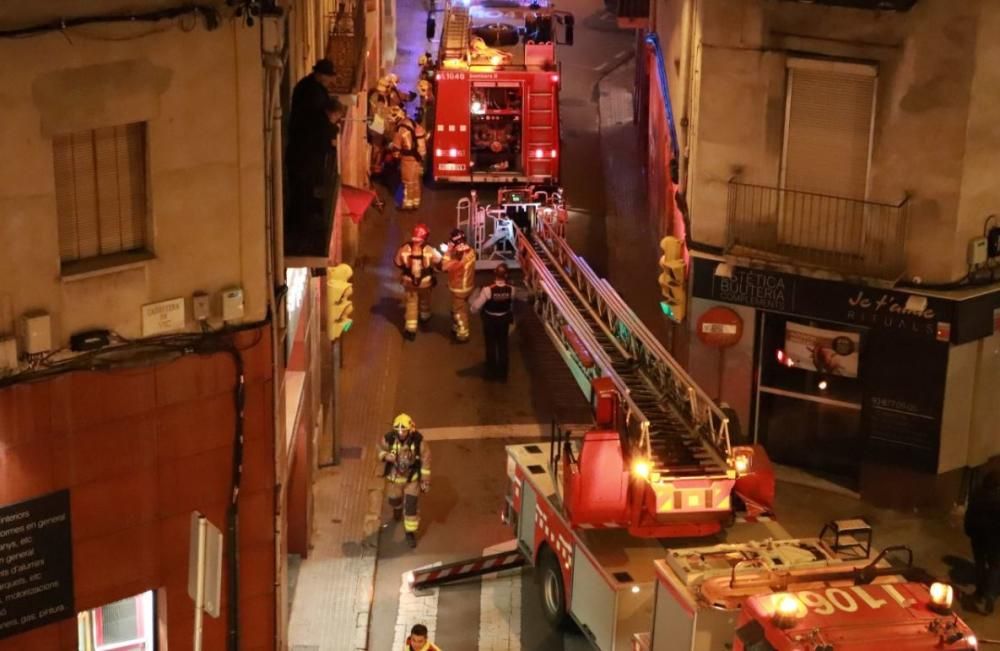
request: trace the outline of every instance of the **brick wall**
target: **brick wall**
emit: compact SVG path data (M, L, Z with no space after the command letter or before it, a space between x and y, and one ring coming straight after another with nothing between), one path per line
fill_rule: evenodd
M149 590L163 588L169 651L183 651L192 647L193 604L187 594L189 524L191 511L200 510L225 533L225 513L230 494L232 448L235 421L233 360L227 353L208 356L189 356L153 367L107 372L73 372L43 382L18 384L0 391L0 507L65 488L70 489L76 610L83 611ZM270 332L266 328L240 333L236 339L244 357L246 382L244 473L240 495L240 606L242 651L273 649L275 607L274 446ZM0 641L0 651L77 650L76 620L71 619ZM226 597L219 620L205 617L204 649L225 650Z

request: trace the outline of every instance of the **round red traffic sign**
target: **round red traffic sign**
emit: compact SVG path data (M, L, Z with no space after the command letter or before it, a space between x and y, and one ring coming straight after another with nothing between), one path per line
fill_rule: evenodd
M697 320L697 335L700 341L706 345L721 348L732 346L740 341L743 330L743 323L741 318L735 311L726 307L716 306L703 313Z

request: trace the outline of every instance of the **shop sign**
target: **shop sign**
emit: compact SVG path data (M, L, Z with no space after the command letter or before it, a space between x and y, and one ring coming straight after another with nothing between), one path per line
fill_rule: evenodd
M717 261L694 257L693 296L766 310L880 329L889 329L932 339L938 338L941 324L951 324L953 315L953 302L929 297L916 306L907 304L912 294L790 274L767 270L733 267L724 275L716 275Z
M73 584L72 549L69 490L63 490L45 496L0 508L0 640L75 615Z

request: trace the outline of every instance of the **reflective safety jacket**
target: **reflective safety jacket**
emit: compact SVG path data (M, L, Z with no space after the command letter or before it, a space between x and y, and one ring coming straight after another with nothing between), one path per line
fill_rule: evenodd
M468 295L474 290L476 253L469 245L456 246L450 243L447 251L443 257L442 268L448 275L448 285L451 292L458 295Z
M425 442L419 431L412 431L405 439L401 439L395 431L390 431L379 441L378 450L378 458L385 462L384 475L389 481L400 483L406 483L418 481L429 481L431 474L431 461L429 445ZM386 456L389 452L395 456L395 461L386 461Z
M421 246L411 242L406 242L398 249L394 261L395 265L403 272L402 280L404 287L415 287L424 288L433 286L433 279L434 267L440 265L442 257L439 251L426 244Z

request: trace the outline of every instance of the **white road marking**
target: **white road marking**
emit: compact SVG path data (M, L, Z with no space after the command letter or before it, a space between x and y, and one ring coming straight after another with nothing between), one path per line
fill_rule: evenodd
M547 439L551 430L549 424L531 423L521 423L523 424L500 425L480 425L430 428L420 428L421 433L426 440L441 440L479 439L502 438L520 438ZM560 426L564 429L568 429L574 432L582 432L592 428L593 424L572 424Z
M436 629L439 592L439 588L434 588L417 592L412 590L406 578L408 573L404 573L401 577L401 585L393 645L392 650L402 649L409 632L413 625L420 623L427 626L430 640L435 639ZM441 565L440 561L433 565Z
M605 61L600 65L596 67L593 68L593 70L598 72L602 72L608 68L611 64L611 62L609 61Z
M614 55L614 58L619 60L624 58L630 55L631 53L630 51L626 50L625 51L621 51Z
M478 642L478 651L521 651L521 573L520 568L483 576L480 593L480 622ZM504 552L516 548L516 540L511 540L483 549L483 555Z

